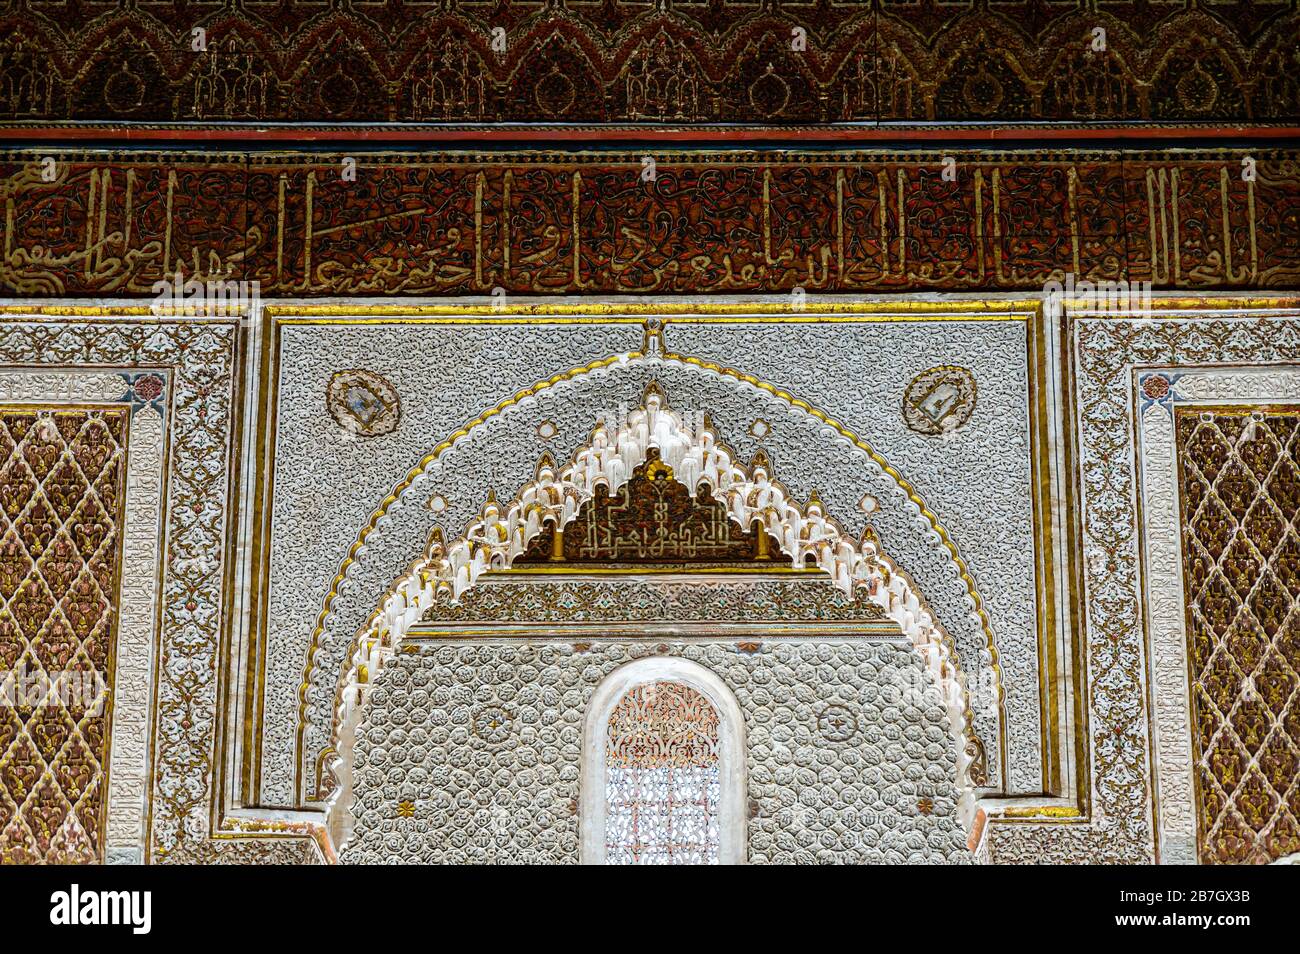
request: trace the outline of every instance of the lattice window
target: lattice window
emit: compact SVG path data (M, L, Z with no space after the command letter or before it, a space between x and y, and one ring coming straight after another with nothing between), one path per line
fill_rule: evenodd
M606 740L606 861L611 864L717 864L719 860L719 720L717 711L700 692L676 682L654 682L635 686L623 695L609 718Z

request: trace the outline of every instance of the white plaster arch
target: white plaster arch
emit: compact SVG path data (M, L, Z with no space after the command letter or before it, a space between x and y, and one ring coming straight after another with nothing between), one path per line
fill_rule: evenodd
M322 806L330 802L341 731L340 704L355 677L355 652L361 640L372 635L377 592L391 596L421 566L428 535L436 526L451 537L483 516L475 504L490 487L527 485L525 460L467 459L467 449L481 443L533 445L525 459L537 461L551 441L506 436L546 420L536 414L545 405L571 436L575 421L562 424L568 400L589 410L591 421L617 419L602 412L617 405L626 414L625 393L615 381L627 375L639 391L660 375L703 407L717 406L732 418L763 408L765 422L781 435L758 441L783 457L794 448L790 476L804 493L811 493L820 478L807 465L820 454L837 476L826 488L834 497L842 485L841 466L856 472L850 479L877 501L877 509L907 564L925 575L932 617L944 620L944 646L966 675L968 732L963 750L974 784L995 791L1006 785L1012 733L1022 753L1033 744L1032 766L1039 765L1037 676L1006 685L993 621L957 543L911 482L853 430L796 395L753 375L688 355L667 352L648 329L646 351L607 356L557 374L508 396L449 434L415 465L371 514L339 568L317 616L298 689L294 789L309 801ZM431 521L411 508L433 511L431 488L459 484L444 505L452 516ZM865 524L851 512L853 501L838 499L839 513L854 522L854 538ZM1012 722L1007 693L1014 690L1013 704L1031 709L1032 717ZM920 592L909 576L888 565L915 594ZM568 439L559 446L580 447L587 437ZM506 480L487 476L491 470L512 472ZM469 484L458 475L481 478ZM409 530L419 524L420 538Z
M974 787L970 776L984 749L972 726L969 694L950 639L907 575L883 551L871 527L856 542L827 514L815 494L801 505L770 474L766 458L760 455L748 466L742 465L706 420L694 427L672 410L662 389L652 382L639 405L614 424L598 423L589 440L562 469L544 456L532 481L526 482L511 502L502 505L490 491L475 522L453 543L432 539L423 559L398 580L357 641L340 682L335 719L333 770L338 783L327 804L333 843L341 847L350 832L351 766L354 735L361 719L366 690L391 654L400 648L404 634L438 598L457 599L489 569L507 568L548 523L563 528L601 484L612 494L623 486L652 446L694 496L705 486L739 526L762 525L796 566L817 565L849 596L858 591L882 608L911 640L943 693L958 754L958 787L965 802Z
M577 451L572 462L560 470L546 457L539 463L535 479L525 484L511 503L503 505L489 492L477 519L458 540L447 546L435 541L421 563L396 584L368 629L372 645L395 648L406 631L440 594L457 599L487 570L508 567L547 523L563 528L602 484L611 494L618 491L653 448L694 496L705 485L737 524L747 528L757 521L774 537L795 566L815 565L826 572L847 595L862 587L920 648L935 646L937 675L948 680L955 672L941 628L907 578L883 553L872 530L855 542L828 516L816 494L801 506L772 475L765 457L756 458L748 467L740 464L708 423L693 429L669 408L664 394L652 386L641 405L614 426L598 423L588 444ZM353 664L368 665L373 661L363 653ZM358 647L367 650L365 638Z
M700 692L713 707L719 718L718 745L719 790L719 863L743 865L746 861L746 823L747 787L744 718L733 692L718 675L701 664L681 657L653 656L628 662L611 672L597 687L588 703L583 727L579 806L580 861L584 864L606 864L606 730L614 709L629 690L651 682L677 682Z

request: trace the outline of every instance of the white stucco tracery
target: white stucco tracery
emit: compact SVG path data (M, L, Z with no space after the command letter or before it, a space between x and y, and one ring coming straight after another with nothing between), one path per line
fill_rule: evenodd
M705 419L694 427L671 409L666 394L653 382L636 409L598 421L587 444L578 450L569 464L558 468L548 456L539 461L534 479L525 484L508 504L501 504L489 490L478 518L461 537L448 544L434 537L423 560L395 584L361 637L347 667L336 718L333 772L339 782L330 801L330 827L336 846L346 840L350 823L352 749L366 690L410 628L437 599L457 599L488 570L506 568L548 524L562 529L601 485L617 493L653 447L691 494L707 493L724 504L731 519L744 528L759 523L779 544L794 566L817 566L846 594L862 596L879 606L912 642L944 695L959 756L958 787L969 792L971 767L980 750L971 726L969 696L949 639L904 572L883 553L871 527L855 541L825 511L816 494L800 505L772 475L761 453L749 466L741 465Z
M276 480L276 494L284 503L309 498L351 544L331 552L340 562L289 529L305 517L276 517L276 527L285 527L272 576L265 732L259 788L263 798L299 798L321 808L330 798L340 702L360 637L368 633L376 609L422 562L432 534L454 541L482 517L483 500L493 488L504 502L535 478L535 464L548 454L565 463L589 443L593 423L619 419L654 380L673 396L673 406L695 422L706 412L738 461L769 453L786 492L802 502L817 493L851 539L859 540L869 521L909 580L922 581L926 608L940 623L965 676L970 698L972 776L984 793L1005 792L1012 776L1023 791L1037 792L1041 767L1039 690L1033 654L1004 652L1003 620L990 611L989 593L1023 595L1027 580L1010 559L980 573L967 559L987 528L1017 525L1018 517L1000 506L1020 484L986 469L965 467L965 481L985 489L978 511L997 518L954 534L953 515L977 498L933 504L934 491L913 481L928 465L893 466L895 439L867 433L890 416L889 376L840 381L838 387L864 390L872 404L846 416L827 412L827 395L817 379L773 380L687 354L663 351L607 353L579 366L553 360L547 375L521 380L469 374L433 386L417 376L395 381L404 396L404 426L384 439L386 451L363 462L349 442L331 442L328 430L315 436L331 446L330 456L301 459L292 469L295 483ZM560 343L569 357L589 325L546 330L523 347L554 350ZM389 337L366 333L365 345L397 360L384 343ZM943 454L951 457L959 443L983 440L974 431L955 444L945 439ZM1016 415L1007 398L983 415ZM987 438L998 445L1020 446L1000 430ZM285 759L290 734L297 733L296 759ZM929 350L926 361L950 358L948 350ZM987 498L989 481L1000 487L998 501ZM369 360L354 349L348 360L362 366ZM306 640L306 665L294 665ZM471 382L480 386L471 396L459 390ZM430 434L444 436L430 451ZM470 332L457 325L456 342Z

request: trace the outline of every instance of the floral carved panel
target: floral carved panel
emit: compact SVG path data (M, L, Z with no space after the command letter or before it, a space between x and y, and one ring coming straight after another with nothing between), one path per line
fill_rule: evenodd
M1172 426L1153 429L1153 422L1171 421L1167 405L1173 393L1198 401L1217 396L1257 403L1264 395L1294 393L1294 377L1271 368L1300 361L1300 324L1291 312L1281 311L1262 315L1172 314L1158 318L1069 318L1065 320L1075 381L1084 621L1083 665L1090 690L1085 741L1089 787L1088 815L1076 821L997 821L989 829L990 858L995 861L1075 860L1135 862L1196 860L1191 774L1194 759L1187 705L1186 645L1182 631L1181 544L1175 500L1175 437ZM1138 501L1150 519L1144 536ZM1161 383L1147 381L1153 369L1166 379Z
M266 842L242 836L237 828L212 838L218 767L215 755L223 718L218 705L224 618L223 580L230 501L227 482L234 422L238 321L184 322L116 315L109 321L73 316L45 317L37 309L18 315L13 308L0 330L0 392L7 399L40 406L51 401L118 404L130 416L125 477L125 526L118 522L121 573L112 722L103 858L110 862L205 860L310 860L319 857L312 844L294 836ZM69 603L66 612L51 600L47 621L83 611ZM79 551L76 523L95 528L75 511L70 537ZM88 571L95 576L98 561L92 556Z

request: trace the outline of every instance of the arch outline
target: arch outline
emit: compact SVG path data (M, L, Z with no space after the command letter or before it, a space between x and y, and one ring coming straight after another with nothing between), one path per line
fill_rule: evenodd
M679 656L654 656L634 660L617 667L602 680L588 701L584 717L579 792L579 836L581 864L593 865L606 864L606 733L610 717L627 692L639 686L656 682L677 682L702 693L719 717L718 751L719 799L719 864L745 864L747 859L747 775L744 716L732 690L716 673L701 664Z
M980 627L989 656L999 738L986 741L998 746L1000 778L1007 772L1005 695L1002 670L990 619L968 567L956 544L912 484L855 431L809 402L755 376L701 358L666 350L662 342L666 319L657 316L644 319L645 334L642 349L605 357L551 376L499 402L447 436L394 487L362 529L332 582L314 628L299 691L299 717L296 729L295 791L302 792L311 674L333 611L334 600L366 546L369 535L388 518L389 508L451 447L494 417L552 387L616 365L646 360L674 363L709 372L755 388L820 422L876 465L896 484L947 554L950 567L966 589L968 609ZM396 641L385 646L375 629L387 606L418 575L425 560L420 558L394 579L365 623L351 637L335 687L330 744L319 752L315 765L316 785L320 786L341 754L338 745L344 707L359 702L355 695L358 673L370 667L366 658L378 649L373 661L382 666L382 653L396 650ZM988 783L985 741L969 731L973 722L969 699L963 708L967 734L964 754L970 767L970 779L977 787ZM922 610L943 636L948 657L960 672L958 653L935 615L921 602ZM916 590L907 574L889 564L909 591ZM325 801L331 794L318 786L312 798Z

